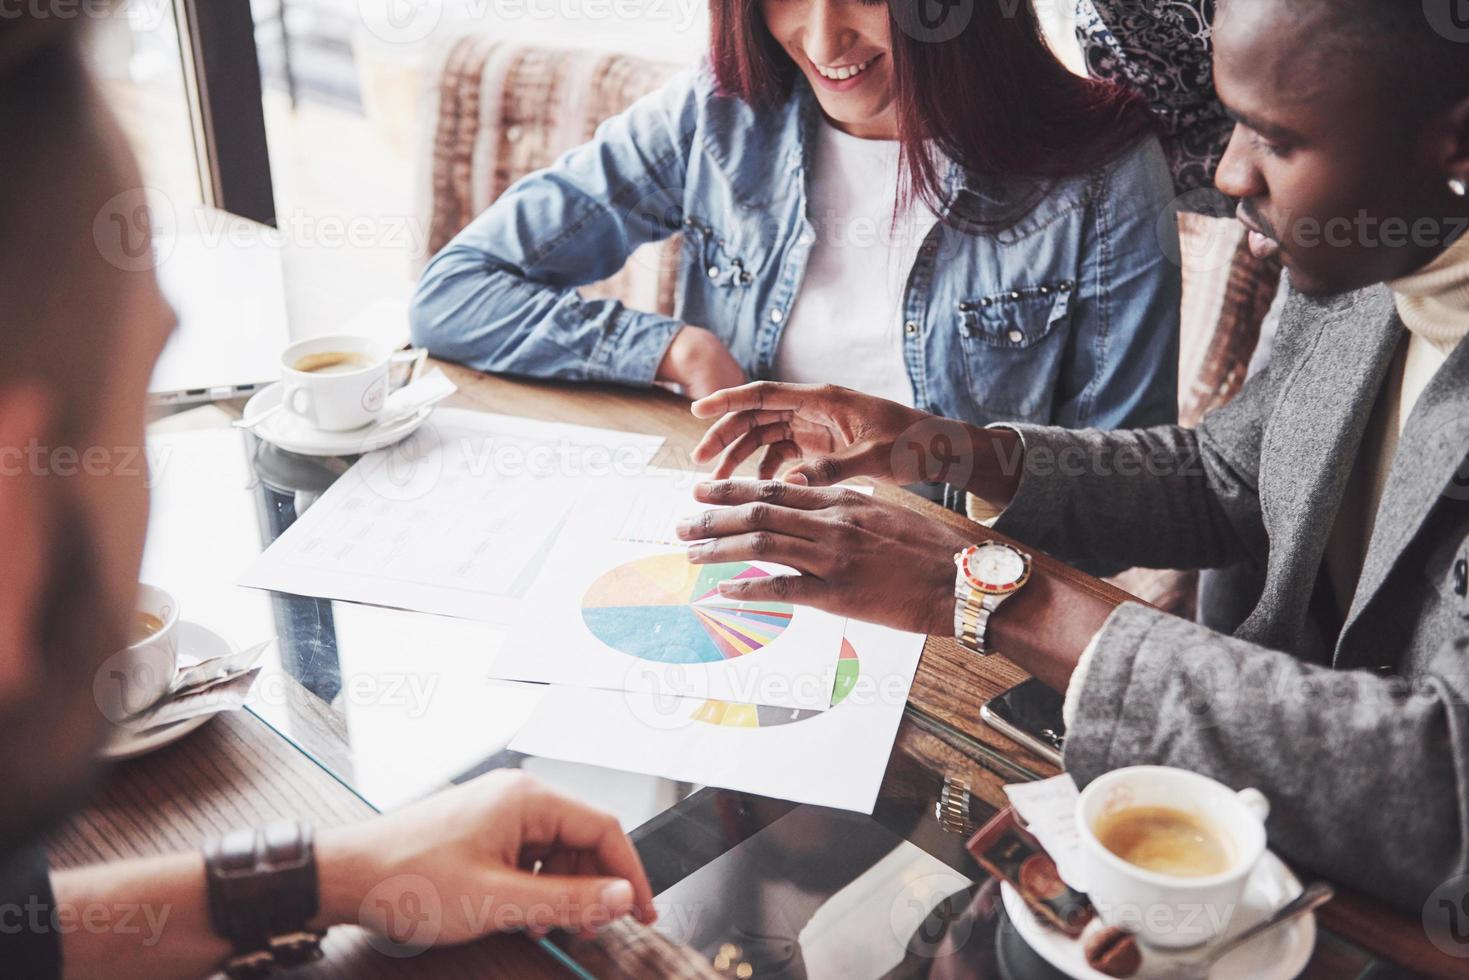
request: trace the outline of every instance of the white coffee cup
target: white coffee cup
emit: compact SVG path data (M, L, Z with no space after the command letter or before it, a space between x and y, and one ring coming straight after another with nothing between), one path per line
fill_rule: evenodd
M387 394L390 357L384 346L366 337L338 334L310 338L290 345L281 353L282 400L286 410L320 431L346 431L360 428L374 421L382 410ZM314 370L301 369L314 361L324 360L327 366ZM332 354L343 355L341 362L332 363Z
M140 584L134 614L130 614L128 628L136 631L136 612L154 617L162 625L156 631L140 636L126 647L106 659L94 676L94 697L104 716L114 724L123 724L161 699L172 685L178 666L179 603L168 591L152 585Z
M1088 896L1105 923L1132 931L1147 945L1165 949L1180 949L1200 945L1222 932L1239 907L1248 880L1266 850L1264 823L1269 811L1268 801L1257 789L1234 790L1206 776L1178 768L1159 766L1136 766L1115 770L1095 779L1081 792L1077 804L1077 823ZM1213 875L1187 877L1164 874L1134 865L1108 849L1097 837L1096 829L1104 817L1124 810L1152 805L1184 812L1220 836L1230 855L1227 870Z

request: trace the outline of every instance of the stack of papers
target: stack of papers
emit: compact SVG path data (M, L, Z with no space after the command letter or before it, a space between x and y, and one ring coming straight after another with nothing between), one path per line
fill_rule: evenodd
M519 752L871 813L921 651L924 637L854 622L804 606L724 598L719 582L795 573L763 562L692 565L673 531L677 521L703 508L691 498L696 474L649 467L662 441L653 437L443 409L408 441L365 457L340 479L245 572L241 585L388 606L505 624L510 637L501 649L485 651L485 677L550 685L509 745Z

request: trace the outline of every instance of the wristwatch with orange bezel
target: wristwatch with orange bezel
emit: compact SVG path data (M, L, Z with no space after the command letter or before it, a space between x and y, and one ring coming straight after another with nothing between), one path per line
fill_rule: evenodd
M955 555L956 575L955 637L961 645L981 656L988 656L994 652L987 644L987 631L990 618L999 605L1022 587L1029 579L1031 572L1031 556L1008 544L994 541L988 541L966 548Z

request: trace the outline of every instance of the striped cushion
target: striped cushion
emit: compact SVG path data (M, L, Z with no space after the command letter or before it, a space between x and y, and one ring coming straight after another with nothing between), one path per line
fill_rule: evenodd
M667 80L679 66L622 54L529 47L471 35L457 40L448 48L430 94L431 156L426 166L427 186L425 251L417 258L424 263L521 176L551 164L560 154L591 139L598 124ZM618 298L636 309L672 314L680 241L675 238L640 248L616 275L580 290L586 296Z

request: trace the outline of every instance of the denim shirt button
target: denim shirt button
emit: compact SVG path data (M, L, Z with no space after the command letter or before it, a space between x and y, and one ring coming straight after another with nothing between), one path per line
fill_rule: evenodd
M718 278L720 274L720 269L716 266L711 265L707 270L707 274L710 279L714 280Z
M1018 291L1011 291L1010 297L1012 301L1019 301L1021 298L1021 293Z
M1022 331L1018 329L1012 329L1007 333L1008 340L1012 343L1019 343L1024 340L1024 335Z
M769 313L769 318L772 323L778 324L782 322L784 316L783 311L777 307L771 309Z
M917 322L910 320L905 323L904 328L906 334L910 336L918 334L919 326Z

